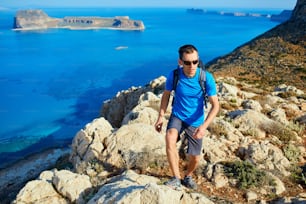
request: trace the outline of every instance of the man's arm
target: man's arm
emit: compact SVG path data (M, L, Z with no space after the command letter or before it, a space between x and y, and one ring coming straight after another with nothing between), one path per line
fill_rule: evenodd
M194 137L199 139L203 137L205 133L205 131L210 124L216 116L218 114L219 110L219 103L218 98L215 94L215 96L211 96L210 95L209 100L212 106L207 116L205 121L204 122L197 130L194 135Z
M166 111L169 103L169 99L170 97L171 91L165 90L163 93L161 100L160 108L159 113L158 119L157 120L155 124L155 127L156 131L160 132L162 128L163 122L163 118Z

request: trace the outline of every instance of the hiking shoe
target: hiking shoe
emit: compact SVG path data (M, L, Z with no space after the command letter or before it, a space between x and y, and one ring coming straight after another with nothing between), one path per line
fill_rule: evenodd
M197 185L193 180L191 176L187 176L182 180L182 184L188 188L196 190L194 189L197 189Z
M181 190L182 188L180 179L176 178L178 177L173 177L173 178L165 182L164 185L165 185L175 190Z

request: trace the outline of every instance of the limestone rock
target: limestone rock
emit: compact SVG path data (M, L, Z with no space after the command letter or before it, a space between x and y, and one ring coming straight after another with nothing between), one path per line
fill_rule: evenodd
M107 148L103 153L103 158L104 156L106 162L115 166L119 167L123 167L125 166L130 167L134 167L138 157L146 151L149 151L152 156L155 155L154 157L165 154L165 145L164 136L156 132L153 126L142 123L138 123L136 124L124 125L113 134L107 138L106 144Z
M14 204L25 203L49 204L67 204L70 203L59 194L57 192L53 187L52 184L46 181L40 180L35 180L27 183L23 188L18 194L14 202L13 201Z
M162 76L158 78L151 81L148 86L142 87L132 87L129 89L125 91L118 92L116 96L110 100L104 102L101 112L101 116L108 120L113 127L120 127L122 121L127 114L131 111L139 104L139 100L140 96L147 92L160 93L163 89L165 85L165 77ZM155 104L155 106L160 106L156 104Z
M175 203L188 204L198 203L209 204L214 203L204 196L204 195L196 193L187 193L184 191L177 191L170 188L164 185L158 185L159 180L154 177L136 174L135 172L131 171L126 171L121 175L114 178L107 182L107 184L101 187L98 192L87 204L122 203L131 203L135 204L148 203L170 203L177 204Z
M84 175L76 174L70 171L64 170L60 170L62 171L55 171L54 178L53 176L52 182L55 187L57 192L58 192L64 197L68 198L70 202L74 203L81 204L85 203L84 196L88 192L92 189L92 185L88 176Z
M257 168L262 169L268 169L271 171L275 170L279 171L282 175L287 176L290 174L287 170L290 166L290 162L289 161L283 154L282 150L281 150L275 146L267 142L253 142L255 143L249 145L248 150L247 148L245 159L248 159L252 161L252 162L256 164Z
M269 177L272 178L275 185L273 187L273 192L277 195L279 195L286 191L286 189L283 182L277 177L271 173L268 173Z
M81 172L83 171L82 167L88 165L85 163L99 158L100 155L106 147L103 145L106 138L112 133L113 129L109 122L102 118L97 118L93 122L86 125L85 128L79 131L74 138L72 144L72 151L70 157L70 159L74 165L77 172Z

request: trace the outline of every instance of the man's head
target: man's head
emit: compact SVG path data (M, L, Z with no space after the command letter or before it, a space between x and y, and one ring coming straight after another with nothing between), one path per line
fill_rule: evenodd
M178 53L179 51L179 59L178 61L179 65L183 66L183 70L185 75L188 77L192 77L195 75L199 62L198 50L192 45L185 45L181 47L180 46Z

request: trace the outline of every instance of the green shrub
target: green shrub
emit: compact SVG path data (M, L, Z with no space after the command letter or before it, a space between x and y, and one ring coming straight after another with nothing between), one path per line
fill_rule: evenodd
M291 169L291 179L296 183L303 185L305 188L306 186L306 163L304 166L300 167L296 165L293 165Z
M303 136L303 135L305 131L305 126L304 124L300 124L297 122L293 122L291 120L288 126L289 129L296 132L299 136Z
M237 179L238 183L237 184L239 188L244 189L248 189L252 187L258 187L264 184L269 181L269 180L265 172L263 171L258 170L255 166L248 161L236 161L232 163L227 163L223 166L225 166L224 171L226 176L231 177Z
M88 167L89 167L97 173L99 174L100 173L104 171L104 169L103 162L95 158L95 159L90 160L88 163Z
M291 144L286 144L283 148L283 150L284 154L289 161L293 162L297 162L299 157L301 153L300 151L295 145Z

